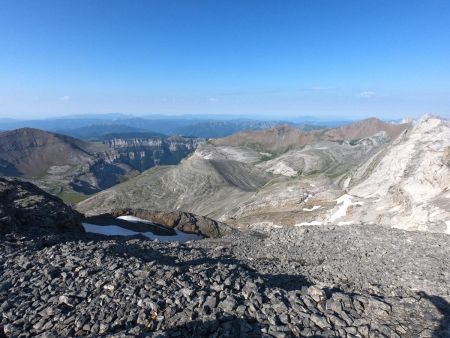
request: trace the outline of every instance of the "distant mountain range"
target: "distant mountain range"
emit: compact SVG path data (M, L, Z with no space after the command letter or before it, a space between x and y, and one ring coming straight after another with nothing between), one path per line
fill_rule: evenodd
M189 136L207 138L213 138L224 137L244 130L260 130L270 128L276 125L287 124L305 130L310 130L328 127L334 127L348 123L348 121L327 121L308 117L304 119L299 118L291 121L275 121L263 119L259 120L246 118L214 116L197 116L193 115L181 116L157 116L135 117L131 115L115 114L106 114L104 115L86 115L44 119L28 120L0 119L0 130L11 130L21 128L34 128L63 134L87 140L95 140L109 133L140 132L149 132L159 134Z

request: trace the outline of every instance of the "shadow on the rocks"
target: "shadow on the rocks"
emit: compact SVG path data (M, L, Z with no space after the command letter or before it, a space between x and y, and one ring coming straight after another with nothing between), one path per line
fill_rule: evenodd
M233 315L226 315L221 317L218 319L204 319L194 320L182 325L173 327L159 334L156 332L151 336L156 338L169 337L203 338L235 337L256 338L262 337L269 338L277 336L283 331L271 332L268 324L261 324L249 318L238 317ZM310 336L310 338L323 338L323 336L317 335ZM291 330L287 332L283 332L288 336L292 336ZM299 337L301 332L296 332Z
M185 324L173 327L159 335L156 331L153 337L187 337L191 338L204 337L255 337L270 337L262 331L265 326L258 323L251 322L247 319L231 315L226 315L218 319L205 319L193 320Z
M439 327L433 332L432 337L435 338L439 338L450 337L450 304L443 298L439 296L428 295L428 294L422 291L417 293L420 297L428 300L440 311L444 318L441 319Z
M261 275L261 277L265 281L267 286L271 287L275 287L289 291L299 290L305 287L309 287L311 284L306 278L301 275L278 274L274 275L270 274Z
M145 261L155 261L161 264L181 268L186 268L203 265L216 266L219 264L226 264L235 265L245 270L256 278L260 277L264 282L265 286L270 287L277 287L286 291L299 290L303 287L307 287L311 285L303 275L277 274L263 274L256 271L252 268L230 254L223 254L218 257L208 257L204 249L199 248L195 249L201 256L191 260L179 261L169 253L170 248L162 250L144 250L139 246L132 244L128 244L125 246L119 245L113 249L111 253L121 256L125 253L136 257ZM186 254L193 249L185 247L178 247L178 250L186 251Z
M311 285L304 276L295 274L266 274L258 272L244 262L236 258L229 253L223 253L218 257L208 257L207 251L202 248L192 248L181 245L175 249L182 252L177 255L173 255L174 248L169 246L156 249L152 248L146 249L136 244L124 242L131 239L149 240L140 236L135 236L126 238L118 236L106 236L87 234L82 237L70 235L64 235L56 237L44 238L40 238L36 244L37 248L41 248L56 245L62 243L76 241L81 241L88 242L92 241L97 242L117 240L117 244L110 246L106 249L111 254L120 257L128 256L137 258L146 262L157 262L158 264L176 267L181 269L203 265L207 265L211 268L220 264L229 264L238 266L247 272L255 278L259 277L264 281L264 285L268 287L277 287L287 291L298 290ZM190 260L179 260L178 256L191 256L194 250L198 256ZM182 255L184 251L187 255ZM268 264L277 264L271 262Z

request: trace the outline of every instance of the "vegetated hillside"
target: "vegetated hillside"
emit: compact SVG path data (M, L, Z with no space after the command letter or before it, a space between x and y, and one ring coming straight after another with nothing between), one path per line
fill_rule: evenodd
M169 210L174 208L212 217L239 226L303 226L315 224L325 224L376 223L383 212L380 205L365 207L367 202L348 195L349 182L356 184L358 177L363 183L367 174L358 174L367 165L391 152L394 160L397 147L415 134L419 140L423 132L437 144L444 144L437 129L424 130L419 126L431 122L422 121L416 126L409 124L388 124L371 119L345 127L318 132L305 133L286 128L274 128L268 131L238 134L228 138L211 141L200 146L194 154L182 161L179 165L151 170L123 184L91 197L77 206L79 210L93 214L119 207L129 207L136 204L141 208ZM425 215L410 214L404 221L418 216L417 221L410 221L410 228L414 228L417 222L427 223L430 218ZM444 222L439 221L439 225L420 228L431 231L446 231ZM421 148L420 154L429 154L432 150L428 144L418 144ZM395 226L397 218L385 218L386 225ZM300 135L306 135L298 146L292 141ZM247 140L259 140L259 145L249 144ZM438 193L437 205L445 204ZM287 138L280 135L279 129L286 131ZM445 194L446 187L442 185L438 188ZM378 183L373 183L372 189L378 189ZM427 174L433 176L437 171L432 171ZM381 176L389 179L387 172ZM414 183L421 185L421 179Z
M202 140L192 138L152 136L147 133L143 135L132 134L105 136L103 142L86 142L68 136L27 128L0 133L0 174L6 176L20 177L32 181L51 193L55 194L72 203L84 198L86 194L91 194L110 187L129 177L134 176L140 172L156 165L177 163L184 157L192 152Z

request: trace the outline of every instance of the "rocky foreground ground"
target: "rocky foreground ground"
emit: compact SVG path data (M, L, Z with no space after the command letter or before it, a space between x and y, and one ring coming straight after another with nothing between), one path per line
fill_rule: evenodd
M230 235L217 239L208 239L184 244L159 242L142 239L109 238L86 234L47 235L33 238L12 234L0 235L0 336L15 337L39 336L44 337L125 337L142 336L165 337L444 337L450 336L450 260L449 255L450 235L398 231L379 227L310 227L308 228L276 229Z

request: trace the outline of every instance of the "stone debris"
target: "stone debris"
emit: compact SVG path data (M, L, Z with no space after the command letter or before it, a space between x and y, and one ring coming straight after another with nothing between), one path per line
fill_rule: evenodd
M87 234L69 234L30 238L15 234L0 236L0 336L15 337L206 337L445 337L448 333L450 310L445 294L430 294L413 290L391 289L387 286L376 289L363 288L353 281L330 283L322 277L323 283L315 282L314 269L309 269L306 261L293 264L285 247L283 258L277 251L263 259L255 248L265 248L262 242L276 239L253 237L253 246L244 234L239 244L231 236L215 240L209 239L187 244L151 241L143 239L113 239ZM424 276L430 283L440 281L441 287L449 291L447 281ZM334 271L336 276L346 271ZM360 278L366 274L362 269ZM249 260L252 255L258 259Z

